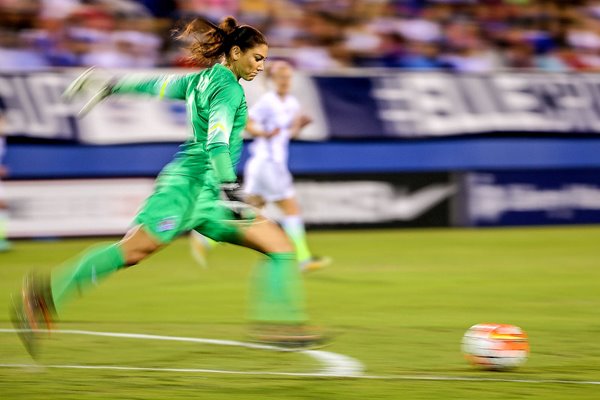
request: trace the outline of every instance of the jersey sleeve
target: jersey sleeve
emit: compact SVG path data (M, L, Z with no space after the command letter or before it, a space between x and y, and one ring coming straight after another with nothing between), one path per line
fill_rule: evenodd
M229 149L229 140L234 124L237 111L243 100L243 90L239 85L229 84L220 84L209 96L209 114L207 144L207 149L211 158L214 169L218 178L222 182L230 182L235 181L237 177L233 166Z
M221 144L228 144L230 135L232 131L237 111L241 104L243 99L243 89L238 85L229 84L218 87L214 92L210 94L209 103L209 117L207 141L207 148L209 149L213 146Z
M184 100L186 97L187 89L192 75L169 75L165 76L160 76L151 78L135 76L127 76L119 79L113 88L112 92L120 94L130 93L141 94L145 94L161 98L176 99Z

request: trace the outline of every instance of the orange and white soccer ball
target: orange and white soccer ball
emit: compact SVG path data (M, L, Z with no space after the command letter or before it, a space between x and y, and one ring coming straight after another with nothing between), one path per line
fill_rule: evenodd
M462 344L462 349L466 359L472 364L485 369L498 370L509 369L517 367L521 365L527 360L530 348L527 334L520 328L514 325L486 323L475 325L468 329L463 337Z

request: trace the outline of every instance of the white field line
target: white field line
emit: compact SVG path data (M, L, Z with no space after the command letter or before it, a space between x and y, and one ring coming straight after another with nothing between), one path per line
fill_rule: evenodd
M101 370L131 371L167 372L186 373L221 374L255 376L282 376L295 377L330 378L361 379L399 381L435 381L468 382L511 383L533 384L537 385L542 384L593 385L600 385L600 381L555 380L551 379L512 379L490 378L466 377L438 376L404 375L389 375L385 376L367 375L336 375L328 373L300 373L284 372L262 371L246 371L182 368L163 368L141 367L115 366L55 365L23 364L0 364L0 368L19 368L37 370L43 370L47 368L58 369Z
M349 377L362 375L364 369L363 365L357 360L347 356L331 352L318 350L292 350L280 347L269 345L228 340L171 336L129 333L102 332L79 330L53 330L52 333L98 336L147 340L156 340L201 343L203 344L240 347L252 349L274 351L295 351L306 355L318 361L323 364L323 369L315 373L307 374L310 376L344 376ZM226 373L253 373L255 372L206 370L202 369L161 369L129 367L119 367L107 366L105 368L137 370L160 370L178 372L203 372ZM0 329L0 333L17 333L16 329ZM89 368L85 366L63 366L65 368ZM58 368L62 366L45 366L47 367ZM5 364L0 366L8 367L11 364ZM287 375L290 373L273 373ZM49 332L44 330L39 330L39 332ZM256 373L262 374L265 372L257 372ZM88 369L94 369L93 366Z
M163 368L119 366L53 365L27 364L0 364L0 368L18 368L41 369L47 368L60 369L135 371L169 372L186 373L208 373L238 375L308 377L365 379L381 380L424 381L486 382L506 383L541 384L594 385L600 385L600 381L567 380L553 379L515 379L472 377L446 376L406 375L362 375L363 366L359 361L344 355L331 352L312 350L298 351L306 354L323 363L325 367L319 372L298 373L269 371L243 371L188 368ZM234 346L255 349L275 351L291 351L291 350L274 346L227 340L168 336L128 333L118 333L75 330L57 330L52 333L74 334L124 338L191 342L217 345ZM13 329L0 329L0 333L13 333L18 331Z

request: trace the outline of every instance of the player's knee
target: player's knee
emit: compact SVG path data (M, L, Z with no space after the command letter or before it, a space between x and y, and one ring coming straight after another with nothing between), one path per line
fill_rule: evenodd
M133 266L137 264L150 255L158 248L149 246L147 247L143 247L135 249L132 249L125 254L124 255L125 262L126 266Z
M125 267L130 267L138 264L144 257L143 255L135 252L130 252L130 253L124 255L125 263Z
M131 266L135 265L160 248L160 244L151 237L139 226L137 226L128 232L120 242L120 246L122 250L125 263L126 266Z

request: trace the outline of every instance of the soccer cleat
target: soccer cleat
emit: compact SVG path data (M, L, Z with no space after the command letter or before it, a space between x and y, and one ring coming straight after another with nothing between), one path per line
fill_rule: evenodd
M73 101L75 97L79 95L88 85L93 74L95 70L95 67L90 67L81 74L74 80L70 84L65 90L62 95L63 100L68 102Z
M302 272L311 272L322 269L331 264L332 259L328 257L314 256L310 258L301 262L300 263L300 268Z
M38 335L43 331L51 330L55 313L55 309L50 290L49 278L29 274L25 278L19 295L13 296L11 308L11 319L26 349L34 359L36 358L38 347Z
M303 350L319 348L327 345L328 340L319 329L302 325L274 324L259 324L251 330L250 335L251 340L258 343L270 345L292 350Z
M28 353L35 359L37 356L37 341L34 324L35 322L30 317L32 314L30 307L26 308L26 306L19 295L11 296L10 314L10 318L14 326L19 337Z

